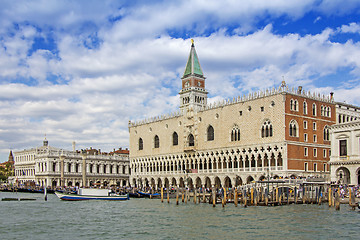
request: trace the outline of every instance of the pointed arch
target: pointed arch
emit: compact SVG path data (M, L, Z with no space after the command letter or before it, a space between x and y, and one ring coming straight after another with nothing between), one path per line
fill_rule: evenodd
M294 119L290 121L289 128L289 135L292 137L299 137L299 126L296 120L294 120Z
M160 145L160 141L158 135L155 135L154 140L154 148L159 148Z
M188 136L188 146L194 146L195 144L195 142L193 134L190 133Z
M303 112L306 116L308 112L308 106L306 101L304 101L303 104Z
M299 100L294 100L294 111L298 111L299 109L298 104L299 106L298 101Z
M313 103L312 106L312 115L315 116L317 115L317 108L315 103Z
M328 125L326 125L323 130L323 140L325 141L329 141L330 139L330 130Z
M207 129L207 141L213 141L214 139L214 129L210 124Z
M143 139L141 138L139 138L138 143L138 150L143 150Z
M231 141L240 141L240 131L239 127L235 124L232 129L231 132Z
M178 144L178 136L177 132L173 132L172 137L173 142L173 146L177 146Z
M270 120L268 119L267 119L263 122L261 130L261 136L262 138L267 137L272 137L273 135L273 128Z

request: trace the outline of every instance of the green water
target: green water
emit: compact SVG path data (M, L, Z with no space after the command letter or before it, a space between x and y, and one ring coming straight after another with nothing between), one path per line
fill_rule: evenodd
M71 202L61 201L54 195L50 194L45 202L42 194L10 193L0 192L0 198L11 197L17 197L36 198L36 201L0 201L1 210L0 219L0 239L359 239L360 223L360 212L351 210L347 205L341 205L341 210L337 211L325 205L295 205L275 207L252 207L244 208L240 206L236 208L232 203L223 208L219 204L214 208L208 204L180 203L177 207L174 200L169 204L158 199L134 199L118 202L92 201Z

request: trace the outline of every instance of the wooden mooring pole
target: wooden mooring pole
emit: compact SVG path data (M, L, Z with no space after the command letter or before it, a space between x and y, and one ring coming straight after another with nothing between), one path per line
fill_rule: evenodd
M180 204L179 203L179 187L177 187L176 194L176 205Z
M337 211L340 210L340 198L339 191L337 191L335 197L335 208Z
M265 190L265 197L264 195L265 201L265 205L268 206L269 195L268 197L269 193L269 189L267 187Z
M163 202L163 187L161 187L161 202Z
M167 195L167 202L170 203L170 197L169 186L166 191Z
M236 208L238 204L238 195L237 188L234 188L234 202Z
M213 207L217 206L216 205L216 190L213 186L212 191L212 193Z
M194 193L194 204L196 204L197 200L197 191L195 188Z

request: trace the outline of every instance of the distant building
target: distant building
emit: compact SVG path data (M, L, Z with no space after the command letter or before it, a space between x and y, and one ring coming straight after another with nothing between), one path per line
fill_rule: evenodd
M120 149L109 153L103 153L99 150L90 148L82 152L75 150L75 143L73 143L73 150L70 151L53 147L48 145L48 141L45 139L42 146L30 149L26 149L22 151L14 152L15 168L15 181L20 184L25 184L56 187L59 186L109 186L113 185L120 186L124 186L128 185L129 177L129 151ZM86 181L83 185L83 178L82 174L83 168L83 159L85 159L86 165Z
M3 177L7 177L8 184L9 183L13 183L14 176L13 178L14 170L14 163L12 151L10 149L9 158L8 156L8 161L1 163L0 162L0 166L2 169L1 174Z
M179 93L180 101L180 108L178 112L171 114L134 122L129 122L131 175L130 180L132 186L181 186L200 187L223 186L230 187L248 183L254 180L260 180L270 178L316 177L324 177L329 178L329 168L330 138L329 127L336 123L335 105L332 97L303 91L301 86L294 88L289 88L284 81L280 87L257 92L212 104L207 104L207 92L205 88L205 78L193 43L182 79L182 88Z
M12 150L10 150L9 157L8 156L8 161L1 163L0 162L0 166L5 168L7 164L10 164L11 167L13 167L14 163Z
M355 121L351 121L330 126L331 134L331 154L330 161L331 177L331 181L341 184L360 185L360 120Z
M360 107L355 106L350 104L339 102L335 102L336 106L336 122L337 124L341 123L345 123L355 121L360 120Z

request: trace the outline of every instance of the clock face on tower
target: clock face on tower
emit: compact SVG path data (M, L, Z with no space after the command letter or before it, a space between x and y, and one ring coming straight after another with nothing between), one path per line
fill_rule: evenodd
M184 86L187 87L191 86L190 85L189 81L186 81Z

